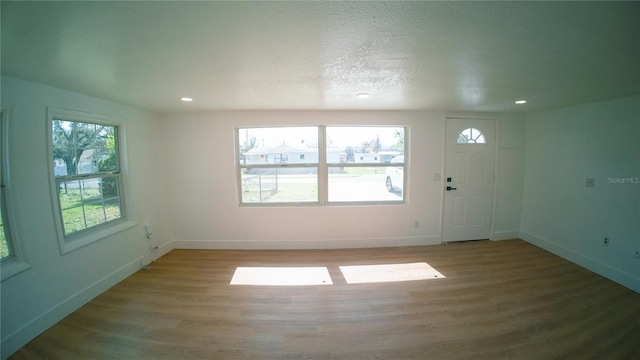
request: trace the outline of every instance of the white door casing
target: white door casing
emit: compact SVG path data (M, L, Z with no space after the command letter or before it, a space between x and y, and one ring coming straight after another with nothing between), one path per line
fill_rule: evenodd
M486 239L490 239L493 198L495 155L495 120L484 120L447 118L445 134L445 165L443 235L444 242Z

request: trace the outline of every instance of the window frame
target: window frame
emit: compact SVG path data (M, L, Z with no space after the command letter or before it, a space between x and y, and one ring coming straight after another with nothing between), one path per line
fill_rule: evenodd
M240 207L267 207L290 206L348 206L359 205L368 206L401 205L406 204L408 191L409 157L408 153L410 130L409 125L395 125L285 125L239 126L234 128L234 137L236 177L236 187L238 203ZM398 163L363 162L359 163L328 163L327 158L327 128L338 128L341 127L355 128L353 127L372 128L378 127L399 128L404 129L404 146L403 151L404 161L401 165L403 169L403 186L401 198L397 200L341 201L329 201L329 176L330 168L335 167L365 168L378 167L398 167ZM244 129L269 128L295 128L298 127L312 127L318 129L318 163L290 163L256 164L247 165L243 160L240 150L240 131ZM296 202L243 202L242 170L246 168L308 168L317 167L317 201L310 202L306 201Z
M130 217L131 211L129 198L127 194L127 181L125 137L126 129L122 121L116 118L85 112L49 107L47 113L47 129L48 159L51 201L59 248L62 255L137 225ZM84 178L102 177L106 175L119 178L119 194L121 217L65 235L64 230L64 223L58 191L58 181L73 180L73 177L66 177L62 180L56 177L53 153L52 124L54 120L61 120L111 126L116 127L116 161L118 165L118 171L105 173L93 173L89 176Z
M10 251L10 255L0 261L1 272L1 282L32 267L27 262L22 248L19 233L14 214L15 210L12 194L12 189L10 175L10 165L9 122L10 112L9 108L3 105L0 111L0 134L2 146L0 148L0 182L2 194L0 204L2 208L3 223L7 245Z

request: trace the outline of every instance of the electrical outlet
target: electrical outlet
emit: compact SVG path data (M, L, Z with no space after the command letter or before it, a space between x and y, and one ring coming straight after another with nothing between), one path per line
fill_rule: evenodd
M145 234L146 238L151 239L152 233L153 235L153 230L151 225L150 224L146 224L144 227Z
M605 237L603 241L603 246L609 246L609 238L607 237Z

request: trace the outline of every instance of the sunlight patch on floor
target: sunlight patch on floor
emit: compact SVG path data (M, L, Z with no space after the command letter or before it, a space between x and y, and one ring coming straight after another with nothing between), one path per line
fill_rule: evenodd
M238 267L235 272L230 284L233 285L254 285L277 286L294 286L317 285L332 285L333 283L327 268L325 267Z
M410 281L419 280L440 279L446 277L425 262L418 263L394 264L368 265L340 266L340 269L345 279L348 284Z

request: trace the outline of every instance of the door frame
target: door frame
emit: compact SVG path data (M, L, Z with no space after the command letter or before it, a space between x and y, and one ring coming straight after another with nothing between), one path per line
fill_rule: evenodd
M446 178L447 142L447 119L474 120L490 120L495 122L495 128L494 167L492 204L489 235L489 240L494 240L494 235L495 221L497 201L497 192L499 161L499 138L500 134L498 124L499 122L497 117L491 116L486 117L463 114L448 113L443 116L442 127L442 146L441 189L441 212L440 231L439 235L441 244L449 244L444 239L445 208Z

